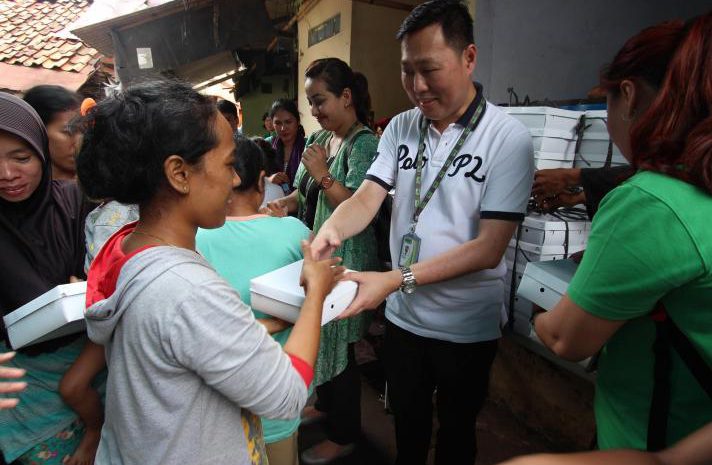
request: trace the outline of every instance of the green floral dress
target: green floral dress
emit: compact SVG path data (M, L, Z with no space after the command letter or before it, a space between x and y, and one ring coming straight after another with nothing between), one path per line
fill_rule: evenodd
M343 371L346 367L348 360L348 344L358 341L364 336L370 322L370 312L363 312L357 316L343 320L334 321L322 327L320 348L315 370L314 387L327 382ZM372 131L366 128L361 128L343 142L330 162L329 171L333 178L352 191L356 191L363 181L377 153L378 139ZM333 255L343 258L342 264L347 268L358 271L367 271L378 270L377 245L373 228L370 224L363 232L343 242ZM334 211L323 192L319 190L313 228L315 234ZM308 173L301 163L295 177L294 187L298 189L299 215L303 220L306 199L299 187ZM333 132L321 130L311 135L306 142L307 147L315 142L325 147L333 136Z

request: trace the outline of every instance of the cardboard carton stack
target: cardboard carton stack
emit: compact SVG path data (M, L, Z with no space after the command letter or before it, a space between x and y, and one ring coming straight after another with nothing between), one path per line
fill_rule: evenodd
M524 124L529 130L533 140L535 163L536 169L566 168L573 168L575 158L577 135L576 129L583 112L566 110L550 107L502 107L503 110Z
M590 222L583 220L567 221L555 216L546 214L530 213L525 219L518 234L511 240L505 255L505 259L508 271L505 280L505 307L509 311L510 301L514 292L513 331L529 337L531 328L529 322L532 309L532 302L515 294L528 262L544 262L567 259L570 255L585 249L591 226Z

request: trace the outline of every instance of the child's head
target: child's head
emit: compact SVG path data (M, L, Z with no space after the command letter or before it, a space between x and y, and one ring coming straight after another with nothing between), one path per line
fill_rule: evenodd
M260 137L255 137L251 139L263 150L265 157L265 168L266 176L270 176L283 170L282 164L280 162L280 157L277 152L272 146L271 143Z
M235 136L235 171L240 178L240 185L235 188L236 193L251 193L258 192L264 194L264 178L267 171L267 162L265 154L261 147L253 140L243 136Z

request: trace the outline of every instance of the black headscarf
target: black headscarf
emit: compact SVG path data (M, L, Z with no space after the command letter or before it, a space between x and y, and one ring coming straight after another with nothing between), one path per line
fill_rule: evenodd
M39 185L29 198L20 202L9 202L0 198L0 256L2 260L0 267L0 312L4 316L59 284L67 284L71 275L84 278L83 265L85 252L84 223L86 216L93 206L85 200L76 182L51 181L51 162L49 157L47 133L41 119L29 104L14 96L0 92L0 130L15 135L27 143L42 161L42 177ZM39 353L55 349L74 340L76 335L28 347L24 352ZM5 327L0 319L0 328L5 338Z

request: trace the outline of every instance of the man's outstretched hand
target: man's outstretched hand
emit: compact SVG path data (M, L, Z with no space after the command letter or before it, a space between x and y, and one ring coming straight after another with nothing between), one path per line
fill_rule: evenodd
M323 260L332 256L335 250L340 247L342 242L339 234L334 228L327 226L321 228L319 232L311 244L311 248L312 258L315 260Z

